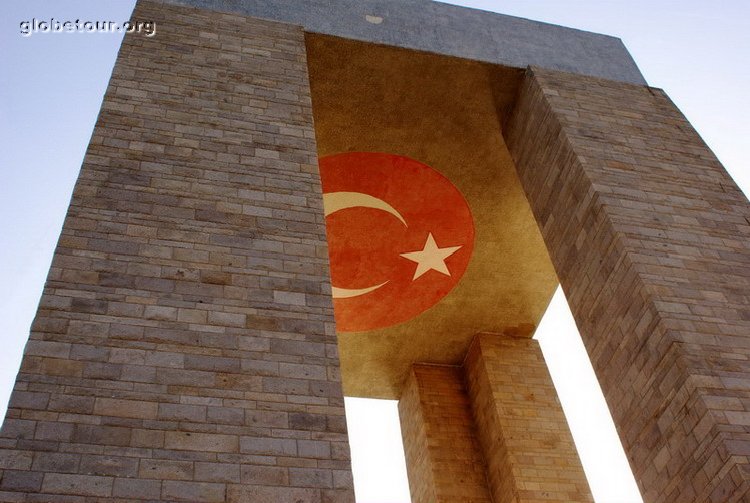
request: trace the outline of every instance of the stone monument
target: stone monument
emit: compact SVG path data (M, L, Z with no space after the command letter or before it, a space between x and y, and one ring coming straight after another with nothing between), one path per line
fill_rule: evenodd
M747 200L680 112L662 91L648 86L618 38L422 0L140 0L132 18L156 23L155 37L128 35L123 42L78 179L0 436L0 500L10 502L348 502L354 500L343 401L345 395L398 399L413 502L581 502L593 500L540 350L531 337L558 283L563 286L645 502L747 501L750 496L750 209Z

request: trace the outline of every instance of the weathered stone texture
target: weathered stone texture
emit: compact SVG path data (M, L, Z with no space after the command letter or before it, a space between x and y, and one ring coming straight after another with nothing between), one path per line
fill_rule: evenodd
M488 468L488 481L494 503L547 502L593 502L592 496L566 420L546 365L537 342L533 339L480 334L474 340L464 363L467 387L476 423L476 430Z
M747 200L680 112L661 90L536 69L529 72L505 132L521 179L604 392L645 501L744 501L750 497L750 319L747 308L750 303L750 209Z
M350 467L331 304L324 222L302 31L298 27L221 13L140 1L133 19L156 20L156 36L129 35L124 40L72 199L0 439L0 501L98 501L353 501Z
M464 388L463 373L460 367L418 364L413 366L399 403L399 413L411 495L413 503L436 503L440 502L471 503L492 502L487 484L485 463L476 435L470 404Z

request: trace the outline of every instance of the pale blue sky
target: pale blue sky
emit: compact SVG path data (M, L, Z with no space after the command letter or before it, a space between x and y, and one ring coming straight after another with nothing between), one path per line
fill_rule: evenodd
M3 2L0 11L0 145L4 154L0 167L0 236L0 334L4 349L0 354L0 411L4 409L70 197L112 67L121 36L110 34L36 34L30 37L20 37L19 22L33 18L127 20L132 9L133 0L26 0ZM747 92L750 88L750 3L746 0L699 1L653 0L534 0L496 1L470 0L451 2L621 37L651 85L665 89L722 161L747 194L750 189L750 160ZM556 382L570 390L561 392L567 413L577 409L580 417L571 419L580 431L607 430L605 410L589 411L600 398L580 390L583 377L574 374L591 372L579 365L580 348L562 301L559 297L540 331ZM628 488L629 481L612 475L615 469L595 457L603 452L596 440L591 454L583 454L582 439L576 438L584 458L591 457L587 470L598 502L618 503L639 501ZM380 479L387 468L364 467L355 475L360 503L406 503L403 473L398 481ZM382 413L367 409L364 415L380 419L369 425L363 417L351 429L371 432L381 425L397 440L393 404L381 404ZM389 470L403 466L372 445L361 448L388 465ZM584 421L598 418L595 427Z

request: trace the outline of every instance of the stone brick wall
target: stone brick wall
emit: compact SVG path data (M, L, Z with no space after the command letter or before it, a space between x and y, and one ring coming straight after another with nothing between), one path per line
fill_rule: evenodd
M470 403L465 391L463 373L460 367L418 364L413 366L399 403L399 413L412 498L412 503L470 503L492 502L487 484L485 463L476 435Z
M567 503L574 502L594 502L567 423L537 341L530 339L481 334L475 338L464 363L468 394L471 401L477 434L487 463L489 485L495 503L510 503L540 501Z
M156 37L126 36L75 189L0 438L0 501L83 501L304 502L353 501L352 484L330 292L325 234L302 30L297 27L233 15L140 1L133 18L156 20Z
M750 287L750 209L744 196L694 130L661 90L536 69L528 74L505 134L521 179L604 392L645 501L745 501L750 495Z
M526 338L516 338L495 334L481 334L475 337L463 367L415 364L398 405L412 500L416 503L448 502L452 503L589 502L593 500L564 415L537 342Z

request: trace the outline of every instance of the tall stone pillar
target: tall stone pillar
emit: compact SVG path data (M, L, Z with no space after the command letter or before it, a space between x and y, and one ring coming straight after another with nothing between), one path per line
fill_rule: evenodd
M439 365L424 365L418 364L413 366L399 403L399 411L412 503L461 502L492 503L486 476L486 467L476 433L470 403L465 391L463 373L460 367Z
M543 501L564 503L593 501L586 479L553 384L536 341L493 334L481 334L475 338L463 366L414 365L399 404L399 408L410 487L414 503L441 502L451 503L472 502L518 503Z
M325 232L302 29L295 26L209 11L140 1L132 19L156 21L156 36L128 35L122 45L63 228L0 439L0 501L82 501L309 502L354 501L330 292Z
M647 502L680 501L744 502L750 495L750 209L747 200L691 126L661 90L534 68L528 74L504 133L520 177L602 387L644 498Z
M494 503L513 503L545 501L554 502L593 502L590 490L567 423L550 376L537 342L531 339L507 337L481 333L474 340L464 363L467 386L473 409L477 432L487 462L489 483Z

